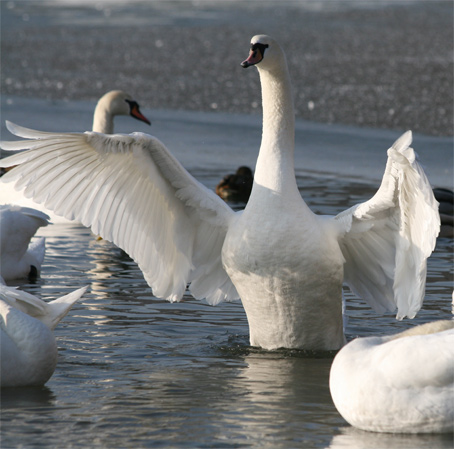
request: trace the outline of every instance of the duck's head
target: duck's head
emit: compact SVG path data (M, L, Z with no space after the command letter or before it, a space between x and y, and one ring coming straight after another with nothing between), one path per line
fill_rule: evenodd
M265 35L256 35L251 39L250 50L248 58L240 64L244 69L253 65L258 65L258 68L263 69L269 69L277 64L281 64L284 56L281 48L275 40L269 36Z

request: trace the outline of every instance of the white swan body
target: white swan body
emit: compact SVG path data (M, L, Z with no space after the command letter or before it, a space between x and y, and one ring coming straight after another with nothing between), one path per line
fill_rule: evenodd
M369 337L355 339L340 350L336 356L332 365L330 375L330 390L335 405L341 415L352 425L364 430L380 432L405 433L434 433L453 432L454 428L454 321L439 321L414 327L400 334L382 337Z
M114 130L114 120L115 116L126 115L149 124L151 123L141 112L138 103L128 94L120 90L115 90L105 93L99 100L94 111L92 131L107 134L113 134ZM40 204L36 202L29 196L25 195L23 189L16 190L12 184L5 184L0 186L0 204L14 204L35 209L40 210L48 215L53 224L70 224L74 220L69 220L54 213Z
M45 252L45 239L41 238L31 241L38 228L49 224L48 216L40 211L34 209L12 205L0 205L0 275L5 280L20 279L39 275Z
M192 296L205 299L212 304L241 297L247 314L252 344L268 349L283 347L314 349L338 349L343 345L341 288L343 279L378 312L397 309L398 318L413 317L421 307L425 286L426 259L432 252L439 227L439 216L430 186L410 147L411 133L404 134L388 152L388 161L381 187L373 198L334 217L319 217L312 213L298 192L293 165L294 139L294 122L291 89L285 56L278 44L268 36L255 36L247 65L256 64L261 76L263 95L263 136L250 199L244 211L236 213L217 196L194 179L156 138L141 133L109 136L96 133L55 134L30 130L6 123L12 133L32 140L17 142L2 142L5 150L31 149L0 161L0 166L21 164L4 176L0 182L14 181L37 201L70 219L76 219L107 240L111 240L137 261L155 295L173 301L180 301L189 283ZM53 163L58 156L59 166Z
M32 295L18 289L0 284L0 308L1 350L0 383L2 387L33 386L45 384L54 372L57 362L57 345L52 331L74 304L83 294L88 287L82 288L53 301L47 303Z

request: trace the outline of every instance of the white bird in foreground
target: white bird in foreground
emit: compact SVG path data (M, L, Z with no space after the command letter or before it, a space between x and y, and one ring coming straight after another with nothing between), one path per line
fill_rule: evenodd
M424 324L395 335L380 337L356 338L340 350L334 359L330 374L330 390L335 406L344 419L354 426L366 431L401 433L441 433L454 431L454 321L445 320Z
M31 149L0 161L0 166L21 164L2 177L2 182L14 181L38 202L70 219L76 219L102 237L113 242L128 253L138 264L155 295L175 302L181 299L188 285L194 298L206 298L211 305L241 297L248 319L251 345L269 349L282 347L321 350L337 349L344 345L341 296L343 280L378 312L397 309L397 318L414 317L420 308L424 297L427 259L433 250L439 228L437 205L426 177L410 147L411 133L407 132L388 151L388 159L381 187L373 198L336 216L316 216L300 196L294 173L294 114L290 80L284 53L273 38L261 35L253 37L250 55L242 66L257 65L261 79L263 100L263 136L256 167L252 192L244 212L235 212L214 193L193 178L158 139L142 133L109 136L90 132L64 134L35 131L6 123L12 133L31 140L19 142L2 142L2 148L8 150Z
M42 212L34 209L15 205L0 205L0 275L5 280L11 280L38 276L40 272L45 253L45 238L40 238L30 242L39 227L47 226L49 217Z
M149 125L152 123L141 113L138 103L128 94L120 90L114 90L106 93L99 100L94 111L92 131L107 134L113 134L114 130L114 117L122 115L130 116ZM25 195L23 189L16 190L12 184L0 186L0 204L15 204L40 210L48 215L54 224L67 224L73 222L56 214L34 201L29 195Z
M0 381L1 387L33 386L44 385L53 374L57 363L58 352L53 330L60 321L85 292L87 287L81 288L51 302L47 303L32 295L16 288L0 284L0 304L1 352Z

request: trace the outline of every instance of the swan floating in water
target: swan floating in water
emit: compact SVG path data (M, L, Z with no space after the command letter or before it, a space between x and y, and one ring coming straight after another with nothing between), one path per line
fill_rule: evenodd
M400 433L436 433L453 432L454 428L454 321L445 320L420 325L395 335L380 337L366 337L353 340L340 350L334 359L330 373L330 390L335 405L339 412L351 425L367 431Z
M113 134L114 130L114 117L122 115L130 116L149 125L152 123L141 113L139 105L130 95L120 90L115 90L105 93L99 100L95 108L93 119L92 131L107 134ZM23 190L17 190L11 185L3 185L0 191L0 204L15 204L40 210L48 215L54 224L67 224L73 222L54 213L31 199L30 196L25 196ZM4 167L9 171L12 167Z
M173 301L180 301L188 286L194 298L206 298L210 305L241 298L248 320L251 345L269 349L284 347L319 350L339 349L345 343L342 314L342 285L344 281L377 311L397 310L397 318L414 317L422 305L425 290L426 260L433 250L439 229L437 205L428 181L411 148L411 132L404 133L388 151L388 158L381 186L372 199L349 209L336 216L316 216L301 198L294 172L294 114L290 80L284 53L276 41L260 34L252 39L250 55L242 66L257 66L261 79L263 103L263 134L250 198L244 211L234 212L223 200L192 177L157 138L141 133L126 135L105 135L97 133L48 133L26 129L7 122L8 129L14 134L31 140L1 143L1 148L8 150L30 149L0 161L0 166L20 165L3 176L0 182L15 182L17 187L58 214L77 220L105 239L113 242L128 253L138 264L155 296Z
M253 174L251 169L246 166L240 166L234 174L228 174L220 181L215 190L217 195L226 201L237 202L247 202L251 193L253 182Z
M38 238L31 242L32 238L38 229L49 224L49 217L41 211L26 207L22 207L15 205L0 205L0 275L5 281L16 279L37 277L40 272L45 253L45 238Z
M0 284L0 308L1 350L0 383L2 387L35 386L44 385L53 374L57 363L57 347L53 331L56 326L85 292L87 287L81 288L69 294L48 303L26 292Z

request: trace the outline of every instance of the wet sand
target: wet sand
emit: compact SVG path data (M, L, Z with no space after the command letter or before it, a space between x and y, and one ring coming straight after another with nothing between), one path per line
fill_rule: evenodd
M182 1L150 2L65 2L1 2L2 73L1 86L3 95L60 100L94 100L109 89L121 88L133 94L143 106L154 109L260 114L260 88L256 71L242 69L239 64L247 56L250 38L255 34L266 33L278 39L286 50L293 83L297 117L315 122L343 124L400 130L410 129L419 133L442 136L453 136L453 5L451 1L325 2L267 1L193 2Z

